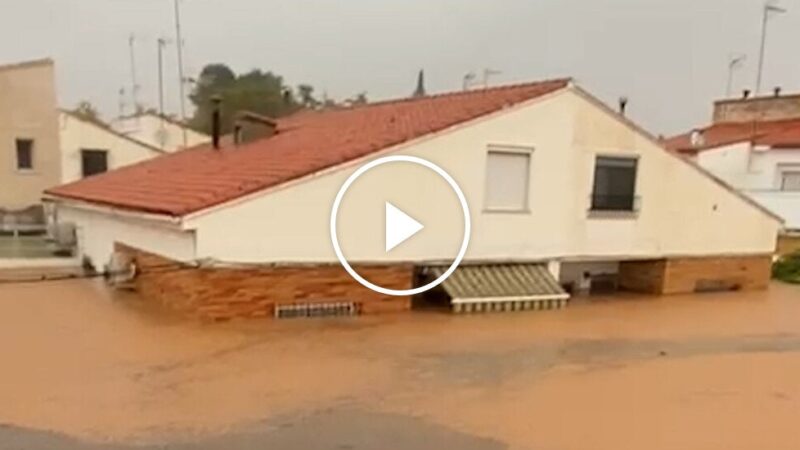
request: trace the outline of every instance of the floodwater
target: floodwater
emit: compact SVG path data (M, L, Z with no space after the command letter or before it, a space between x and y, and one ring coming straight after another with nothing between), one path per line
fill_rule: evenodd
M776 284L767 292L716 294L657 298L636 296L577 302L565 310L461 316L425 312L361 318L199 324L145 306L135 295L110 295L99 281L73 281L0 286L0 449L116 450L269 448L292 449L596 449L800 449L800 287Z

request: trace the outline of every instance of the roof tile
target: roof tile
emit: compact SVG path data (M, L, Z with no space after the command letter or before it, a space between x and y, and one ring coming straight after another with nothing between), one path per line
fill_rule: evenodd
M306 111L278 120L278 134L243 145L215 150L209 144L174 153L47 190L49 195L152 213L180 216L220 204L251 193L280 184L479 117L558 90L568 86L569 79L547 81L376 103L351 108L316 112Z

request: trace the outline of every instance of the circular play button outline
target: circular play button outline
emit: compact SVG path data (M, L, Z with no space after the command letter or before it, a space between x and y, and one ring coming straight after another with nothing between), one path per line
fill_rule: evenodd
M407 155L392 155L376 159L358 168L354 173L350 175L341 187L334 201L330 219L330 225L331 241L338 260L349 274L357 281L365 287L381 294L392 296L410 296L419 294L434 288L446 280L457 268L466 254L471 234L471 222L469 208L466 198L458 184L447 172L437 165L425 159ZM416 288L401 290L385 288L368 281L355 271L345 258L341 249L337 234L337 226L336 222L341 201L355 180L371 169L387 163L404 162L420 165L433 171L445 180L457 195L463 212L464 224L464 230L462 242L458 254L452 263L444 273L436 279L422 286Z

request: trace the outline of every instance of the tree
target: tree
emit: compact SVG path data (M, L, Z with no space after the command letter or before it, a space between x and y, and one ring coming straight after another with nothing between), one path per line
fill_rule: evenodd
M102 120L98 111L95 106L88 101L83 100L79 102L76 106L71 112L76 116L84 120L96 123L102 123Z
M368 103L367 93L365 92L360 92L350 99L347 101L352 105L364 105Z
M231 132L236 113L244 110L271 117L281 117L296 111L305 105L296 101L295 96L291 88L285 85L282 77L273 73L254 70L237 76L231 69L222 64L212 64L206 66L201 72L190 98L196 108L190 123L192 127L206 133L211 133L211 113L213 106L212 98L218 96L222 99L221 108L221 130L223 134Z
M305 108L310 109L317 108L320 103L314 96L314 89L311 85L305 84L301 84L297 86L298 95L298 99L300 104Z

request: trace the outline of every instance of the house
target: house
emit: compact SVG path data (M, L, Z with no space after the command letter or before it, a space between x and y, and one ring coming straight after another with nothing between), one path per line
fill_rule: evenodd
M713 123L669 139L665 144L671 149L694 160L702 167L783 218L786 233L800 232L800 95L781 95L777 90L774 96L715 101Z
M4 229L10 226L15 227L21 224L35 225L43 223L44 219L40 200L45 189L60 184L60 165L54 65L52 60L44 59L0 66L0 154L0 217L0 225Z
M277 121L273 134L237 145L201 146L48 190L48 197L58 205L60 219L78 225L81 252L98 270L110 260L135 261L135 285L144 297L208 319L314 314L315 306L364 314L412 308L410 295L389 296L364 288L343 269L331 244L331 206L344 182L366 163L385 156L406 155L422 158L444 169L460 187L469 206L471 240L461 265L431 296L443 296L455 310L549 308L563 306L569 293L622 289L659 295L722 289L762 289L767 286L780 218L686 159L666 150L659 141L567 79L561 79L381 102L344 109L304 112ZM434 243L389 251L355 242L347 263L374 283L390 289L410 289L442 273L442 261L453 260L452 248ZM459 229L462 219L440 211L430 184L416 178L386 179L396 205L413 205L416 214L438 217L446 229ZM382 213L368 204L369 194L350 203L347 223L380 223ZM370 228L365 228L363 241L372 240Z
M210 142L210 137L191 129L187 125L167 116L152 112L146 111L129 116L121 117L110 122L111 128L120 133L153 147L169 152L191 147Z
M59 114L59 130L61 150L61 183L69 183L87 177L153 158L164 155L165 151L132 138L115 130L101 122L89 120L66 110L61 110Z

